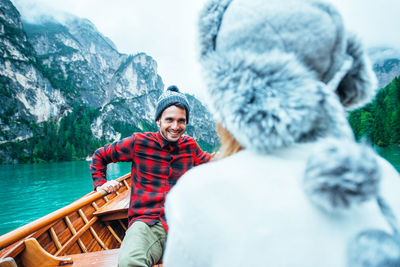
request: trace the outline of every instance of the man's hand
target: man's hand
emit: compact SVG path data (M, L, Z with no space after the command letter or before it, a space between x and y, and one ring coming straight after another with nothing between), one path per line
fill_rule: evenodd
M113 193L117 191L118 191L121 186L121 184L115 180L111 180L102 185L97 187L96 190L98 193L101 190L103 190L107 192L108 193Z

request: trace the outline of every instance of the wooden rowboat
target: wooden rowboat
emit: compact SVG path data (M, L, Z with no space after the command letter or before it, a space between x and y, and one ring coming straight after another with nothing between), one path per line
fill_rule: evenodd
M127 229L127 211L129 203L130 187L129 183L130 173L117 179L123 185L116 193L108 194L104 191L100 192L91 192L67 206L60 209L0 237L0 267L13 267L17 266L34 267L59 266L83 266L112 267L117 266L118 251Z

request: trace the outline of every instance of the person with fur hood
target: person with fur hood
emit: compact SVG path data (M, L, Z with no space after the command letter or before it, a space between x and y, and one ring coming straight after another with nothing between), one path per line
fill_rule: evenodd
M333 5L321 0L210 0L200 14L200 58L205 74L211 109L220 124L222 159L192 169L185 174L167 196L165 208L169 231L163 262L165 266L400 266L400 178L394 168L367 146L356 143L346 117L346 110L362 106L375 96L376 79L359 40L345 29L341 15Z

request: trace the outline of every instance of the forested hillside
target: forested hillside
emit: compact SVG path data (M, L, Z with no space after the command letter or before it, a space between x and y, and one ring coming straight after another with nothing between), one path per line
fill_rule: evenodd
M73 112L62 118L57 126L57 121L51 120L41 123L41 125L31 124L33 131L33 137L22 141L9 144L7 146L1 145L2 149L6 150L11 157L17 159L22 163L29 162L63 161L67 161L85 158L88 154L87 151L93 151L102 144L105 140L94 139L89 126L91 120L100 112L94 109L76 106Z
M352 127L357 140L366 139L373 144L379 146L400 145L400 76L398 76L384 88L380 90L373 102L361 108L350 113L349 117L349 121Z

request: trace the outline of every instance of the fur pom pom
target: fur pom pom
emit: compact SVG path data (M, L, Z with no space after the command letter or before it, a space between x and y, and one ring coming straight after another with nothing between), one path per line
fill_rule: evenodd
M390 266L400 266L400 240L394 236L382 231L376 230L367 230L359 234L350 242L347 253L348 255L347 266L358 267L367 266L371 267Z
M204 56L215 49L217 35L220 27L224 12L232 0L211 0L205 5L200 14L199 23L198 21L199 26L199 30L200 52L201 56Z
M353 35L351 33L347 39L347 46L346 53L353 58L353 64L350 70L340 83L337 92L343 105L349 109L353 109L362 106L371 100L375 96L377 83L376 77L372 70L371 64L370 63L359 40Z
M371 149L364 145L360 145L350 141L329 140L323 147L312 156L308 160L304 178L304 187L307 194L311 201L319 207L329 212L345 209L378 196L379 186L381 176L375 153Z

